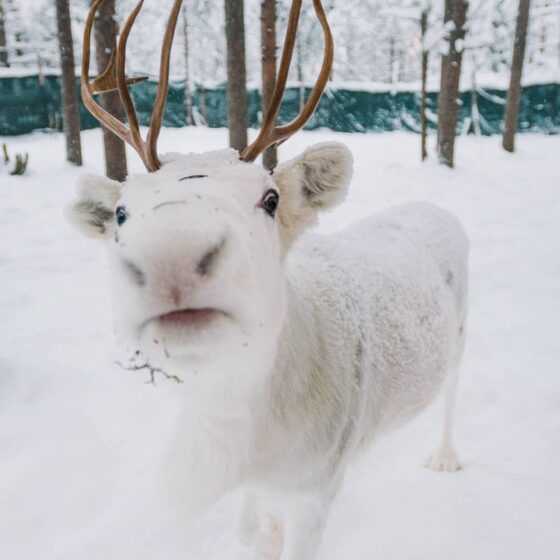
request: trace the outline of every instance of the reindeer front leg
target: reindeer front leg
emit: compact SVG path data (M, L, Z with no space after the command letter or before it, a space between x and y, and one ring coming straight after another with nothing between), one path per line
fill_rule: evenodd
M283 541L283 531L279 516L273 515L263 495L251 489L247 489L244 494L241 507L238 524L238 534L241 544L254 547L258 555L258 558L264 560L278 560L282 551Z
M285 508L284 527L284 542L280 560L313 560L316 556L322 537L334 492L318 494L314 493L296 496L287 500Z
M327 494L317 492L293 495L285 497L282 501L282 512L273 513L266 499L270 496L260 495L249 490L244 494L238 528L239 537L242 544L254 547L260 560L313 560L318 550L332 499L332 493Z
M254 541L255 535L258 530L258 523L259 525L257 506L257 499L254 491L250 490L245 490L242 498L241 507L239 512L237 528L238 536L239 540L243 545L248 546L252 545Z

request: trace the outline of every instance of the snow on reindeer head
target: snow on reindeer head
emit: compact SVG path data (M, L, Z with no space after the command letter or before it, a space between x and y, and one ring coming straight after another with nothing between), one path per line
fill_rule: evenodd
M325 35L325 53L321 74L301 114L288 125L276 126L276 119L290 64L302 0L294 0L273 101L265 114L262 131L241 155L230 149L199 154L157 156L156 145L167 95L170 49L182 0L175 0L165 35L159 87L147 140L143 141L127 86L138 79L127 80L124 67L127 37L143 2L139 2L124 26L110 67L90 84L88 75L91 30L95 14L103 0L95 1L86 20L82 74L82 97L91 114L137 150L149 173L130 177L124 184L88 174L79 183L78 198L67 207L67 218L85 234L107 240L114 280L119 331L153 363L192 368L239 363L249 370L251 361L271 365L285 313L286 297L282 268L285 255L294 240L316 220L318 212L331 207L344 199L352 171L352 157L343 144L327 143L314 146L295 159L278 167L273 175L252 163L267 146L278 145L304 126L313 113L328 79L333 57L332 37L320 0L312 0ZM94 92L118 89L128 117L130 129L103 110L93 99Z

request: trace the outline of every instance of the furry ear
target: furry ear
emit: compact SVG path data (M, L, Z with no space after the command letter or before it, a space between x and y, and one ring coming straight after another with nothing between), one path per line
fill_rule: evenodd
M70 223L87 236L100 238L108 236L115 224L115 206L120 197L121 185L117 182L103 177L87 174L78 179L78 197L67 205L64 212L67 219Z
M287 247L306 229L316 223L319 211L329 209L343 201L347 193L353 170L353 158L348 148L342 144L330 142L314 145L296 158L279 166L273 177L280 191L280 201L278 213L283 239Z

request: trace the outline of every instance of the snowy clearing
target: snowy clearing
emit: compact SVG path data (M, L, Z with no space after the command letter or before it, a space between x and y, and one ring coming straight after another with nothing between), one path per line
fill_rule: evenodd
M346 143L355 155L356 172L348 201L323 219L320 230L333 232L356 219L396 203L420 199L433 201L459 215L471 238L471 302L467 343L458 402L457 445L465 469L455 474L429 472L421 465L438 440L441 410L437 403L406 428L381 440L350 469L329 520L319 559L388 560L557 559L560 548L560 484L557 473L560 460L560 347L557 322L560 315L560 137L519 135L517 155L503 153L498 138L458 138L458 167L453 172L433 162L418 163L419 137L410 134L354 135L310 132L297 135L282 151L283 159L294 155L313 142L336 139ZM249 558L247 550L237 544L233 526L237 495L225 498L191 529L176 524L157 506L157 472L176 411L169 384L146 385L141 375L124 371L115 365L108 273L102 245L78 236L63 219L62 206L73 196L75 179L82 171L102 172L99 130L83 133L86 167L81 171L64 163L63 136L42 134L6 139L11 152L30 151L29 173L22 178L0 174L0 298L2 347L0 357L0 551L3 560L87 558L223 560ZM227 130L166 129L161 136L161 151L202 151L226 146ZM140 160L130 152L129 165L133 171L142 171Z

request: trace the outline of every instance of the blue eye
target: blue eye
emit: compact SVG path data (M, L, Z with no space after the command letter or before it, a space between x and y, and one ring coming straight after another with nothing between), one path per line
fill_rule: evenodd
M118 208L117 206L115 213L118 225L120 226L125 222L127 218L127 214L125 208L121 206L119 206Z

